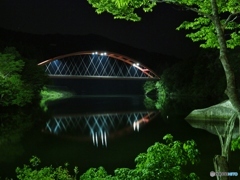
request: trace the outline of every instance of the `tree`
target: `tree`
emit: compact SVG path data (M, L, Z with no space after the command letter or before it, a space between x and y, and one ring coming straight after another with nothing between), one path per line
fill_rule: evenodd
M78 168L76 167L74 168L75 176L71 176L67 168L68 167L68 163L67 162L64 166L60 166L55 168L51 166L47 166L42 168L38 170L37 167L41 162L39 158L35 156L33 156L30 160L30 165L24 165L24 167L22 168L18 167L16 168L17 178L20 180L34 180L32 179L41 180L50 180L54 179L63 180L76 180L76 176L78 172Z
M104 167L100 166L99 168L91 168L86 171L83 175L81 175L80 179L83 180L90 180L88 179L95 180L108 180L112 179L110 180L115 179L110 175L108 175L106 169L105 171Z
M24 83L20 74L25 64L20 55L15 49L11 48L6 48L4 53L0 53L0 65L1 63L0 70L0 105L3 106L15 105L22 106L30 102L33 96L33 93L29 86Z
M183 143L179 141L173 141L173 136L170 134L166 134L163 138L166 142L165 144L158 142L148 148L146 153L140 153L135 159L136 165L136 169L122 168L117 168L114 172L115 175L112 176L107 174L106 170L102 167L97 168L91 168L80 177L81 180L96 179L129 180L135 179L136 180L159 179L184 180L188 179L195 180L200 179L195 173L185 174L181 168L189 163L194 164L199 161L199 152L197 148L196 149L196 144L193 140L189 140Z
M231 150L235 151L236 150L240 150L240 135L239 137L233 140L231 146Z
M135 179L144 179L142 180L149 179L170 179L174 180L193 179L195 180L200 178L194 173L191 173L188 175L183 172L182 167L189 163L194 164L199 161L199 152L196 148L196 144L193 140L189 140L183 143L179 141L173 141L173 136L170 134L166 134L163 138L166 142L166 144L160 143L158 142L148 148L146 153L141 153L137 156L135 160L136 164L136 168L132 170L125 168L115 169L115 173L119 180L120 179L125 180L130 179L128 180Z
M21 74L23 79L26 84L30 84L32 91L33 89L34 97L40 98L39 97L40 91L42 90L44 86L50 82L47 74L46 74L43 66L39 66L36 64L38 64L36 60L34 59L30 59L26 58L24 59L25 65L26 66L24 66Z
M144 103L147 108L152 109L158 109L158 110L162 108L165 102L167 94L166 95L167 89L167 87L161 82L163 81L152 82L154 81L147 81L144 85L143 87L145 92L145 96ZM150 94L151 92L155 92L157 97L155 100L154 98L154 100L148 97L148 93Z
M141 8L146 12L151 12L153 7L156 5L156 1L142 0L98 0L88 0L89 3L95 8L97 13L100 14L104 12L107 12L113 14L115 19L124 19L134 21L138 21L142 19L134 12L136 8L137 9Z
M238 118L240 118L240 101L237 93L235 81L235 76L229 61L227 48L234 48L240 45L240 25L237 21L240 13L240 0L204 0L200 1L196 0L151 0L153 1L145 0L142 1L138 0L87 0L95 8L97 8L96 12L99 13L108 12L114 15L115 18L135 21L139 21L141 19L135 11L137 9L141 9L146 12L152 11L154 6L158 3L164 3L181 7L181 9L189 10L195 12L199 16L191 22L184 22L176 29L191 29L194 31L186 36L190 38L195 42L198 41L202 41L201 48L219 48L219 57L225 73L226 79L226 86L225 93L228 97L233 107L237 114ZM219 159L214 158L214 162L220 166L223 164L227 164L227 160L229 149L221 154ZM232 138L232 127L228 126L226 130L228 133L227 139ZM236 118L230 118L231 121L235 122ZM228 168L226 167L223 171L227 172ZM226 140L229 143L232 141Z
M38 67L36 61L26 59L21 56L16 49L12 47L8 47L2 52L0 52L0 106L8 106L12 105L23 106L31 102L34 98L39 97L40 91L44 85L47 81L47 77L41 67Z

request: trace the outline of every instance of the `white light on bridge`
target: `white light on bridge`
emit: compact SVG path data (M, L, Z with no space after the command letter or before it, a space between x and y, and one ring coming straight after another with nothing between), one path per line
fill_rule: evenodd
M137 63L133 63L134 68L135 67L137 67L141 64Z
M96 52L92 52L92 55L98 55L99 54L96 50ZM101 52L103 53L100 53L101 56L106 55L108 54L105 52Z
M100 54L101 56L106 55L108 54L105 52Z
M97 50L96 52L92 52L92 56L93 55L97 54L96 55L98 54Z

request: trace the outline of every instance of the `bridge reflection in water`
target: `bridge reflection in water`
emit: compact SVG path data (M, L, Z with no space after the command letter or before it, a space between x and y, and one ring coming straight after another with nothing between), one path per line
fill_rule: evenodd
M62 137L67 138L84 141L84 140L88 140L92 141L93 145L97 146L101 145L107 147L108 142L107 141L108 138L114 138L125 134L132 131L139 131L142 126L147 123L157 115L160 111L140 111L138 112L127 112L107 113L89 114L67 115L56 116L47 121L44 131L46 133L50 133Z

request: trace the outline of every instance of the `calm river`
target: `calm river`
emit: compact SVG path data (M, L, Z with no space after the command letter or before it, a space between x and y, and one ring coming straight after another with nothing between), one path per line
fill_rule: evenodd
M214 169L212 160L215 154L220 154L220 144L217 136L203 129L195 129L183 119L194 109L206 107L212 103L202 100L200 101L183 99L178 101L173 99L169 101L165 107L160 112L153 109L147 109L144 104L144 96L123 95L95 96L79 95L67 99L55 101L48 104L48 112L43 115L33 115L37 118L34 123L29 125L18 125L26 127L23 132L15 131L7 138L11 140L2 143L0 149L0 177L12 177L16 176L14 172L16 167L28 163L29 159L32 155L38 156L41 160L43 165L49 165L58 166L68 162L71 168L78 166L81 174L91 167L96 167L103 166L109 173L113 173L114 169L121 167L135 168L134 158L141 152L146 152L147 148L157 142L163 142L162 137L168 133L171 133L175 139L183 141L190 139L195 140L201 153L201 161L198 165L189 167L188 169L195 172L200 176L202 180L212 179L209 174ZM236 151L230 155L230 163L231 171L238 171L240 163L240 157Z

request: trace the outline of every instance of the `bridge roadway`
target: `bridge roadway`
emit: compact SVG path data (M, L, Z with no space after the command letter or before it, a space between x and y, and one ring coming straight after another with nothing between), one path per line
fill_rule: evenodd
M51 78L52 78L69 79L67 78L76 79L108 79L123 80L158 80L160 79L156 77L154 78L144 77L138 78L140 77L130 77L114 76L88 76L72 75L47 75Z

